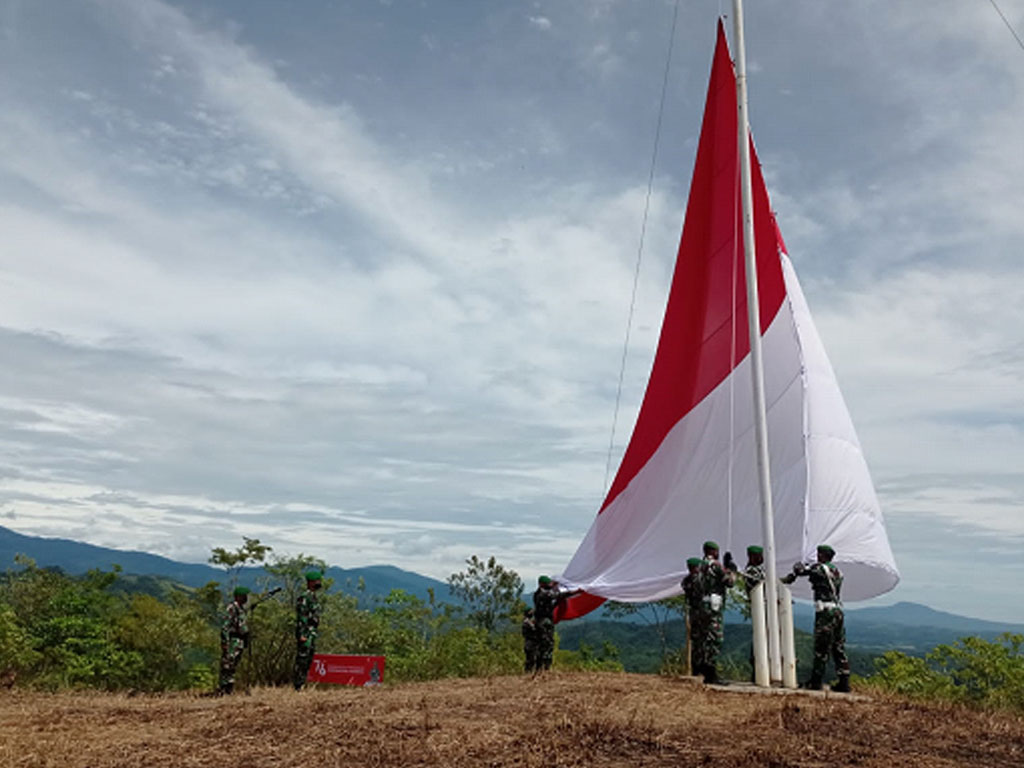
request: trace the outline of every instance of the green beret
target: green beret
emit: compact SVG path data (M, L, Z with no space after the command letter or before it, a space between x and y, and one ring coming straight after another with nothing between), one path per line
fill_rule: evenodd
M719 550L719 545L715 541L709 540L704 542L703 547L705 550L712 549Z
M696 557L692 557L687 559L686 563L688 567L699 566L703 563L703 559Z
M758 545L751 545L746 548L748 554L763 554L763 547Z
M834 556L835 550L829 545L825 544L821 544L817 546L817 551L825 554L830 556Z
M550 584L553 580L548 576L542 575L538 577L538 583L543 584Z
M244 596L250 594L250 588L243 586L236 586L233 591L233 596Z
M305 572L305 579L308 581L318 581L322 579L322 573L318 570L312 569Z

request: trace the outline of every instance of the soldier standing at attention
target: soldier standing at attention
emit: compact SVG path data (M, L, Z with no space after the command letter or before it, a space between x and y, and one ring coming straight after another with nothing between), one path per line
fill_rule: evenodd
M314 656L322 607L316 592L322 587L322 573L317 570L308 570L305 575L307 587L304 593L299 596L296 606L296 624L295 628L297 647L293 681L296 691L301 690L307 678L309 669Z
M703 546L704 556L701 567L701 575L703 587L704 621L702 628L704 635L701 641L703 648L704 666L703 673L706 683L713 684L720 682L717 672L716 661L724 640L723 620L727 589L735 583L735 565L732 560L731 553L726 553L726 568L718 561L719 547L715 541L706 541Z
M550 669L552 664L554 648L554 616L555 610L559 603L573 595L577 594L582 590L568 591L559 591L558 583L547 576L542 575L538 579L538 589L533 593L534 617L537 629L537 654L535 666L535 671L545 671Z
M684 592L689 620L690 658L692 675L704 675L705 659L704 651L701 641L705 633L703 626L706 622L704 613L703 592L703 586L700 572L703 560L697 557L691 557L686 560L688 572L681 583Z
M538 629L534 617L534 609L528 607L525 611L521 629L523 639L525 660L524 671L528 673L538 669Z
M243 586L236 586L233 591L233 599L226 607L222 620L220 637L221 643L221 655L218 694L222 695L231 694L233 690L235 673L249 639L248 619L245 607L250 589Z
M839 692L850 692L849 680L850 674L849 662L845 652L845 639L844 616L840 596L843 577L837 566L832 563L835 553L831 546L823 544L817 547L817 562L808 566L802 563L795 564L791 573L782 578L783 583L792 584L798 576L808 576L811 585L815 602L814 651L812 674L805 687L809 689L821 690L828 657L832 656L839 681L832 690Z

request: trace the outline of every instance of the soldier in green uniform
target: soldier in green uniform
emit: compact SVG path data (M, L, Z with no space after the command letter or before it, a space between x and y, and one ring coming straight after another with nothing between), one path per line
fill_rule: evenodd
M837 566L832 563L835 553L831 546L823 544L817 547L817 562L808 566L802 563L795 564L791 573L781 579L785 584L792 584L798 576L808 576L811 585L815 602L814 651L812 674L804 687L815 690L821 690L828 657L832 656L839 681L832 690L839 692L849 692L850 667L845 651L844 615L840 595L843 577Z
M533 593L534 613L537 636L537 654L535 666L535 671L545 671L550 669L553 660L555 627L554 614L559 603L574 594L578 594L582 590L568 591L561 591L557 582L543 575L538 578L538 589Z
M307 588L298 598L296 606L296 623L295 630L297 647L293 681L296 691L301 690L305 683L315 651L322 606L316 593L322 587L322 573L317 570L308 570L305 575Z
M700 557L691 557L686 560L688 572L681 583L685 598L690 622L690 652L691 670L694 675L704 675L704 651L702 642L705 632L702 625L704 621L703 586L700 571L703 561Z
M703 546L704 556L701 567L703 615L700 629L704 636L699 640L703 650L703 673L706 683L713 684L720 682L717 672L716 662L724 640L723 620L727 589L735 582L735 574L733 570L726 568L718 560L719 548L715 541L706 541ZM726 561L733 569L731 554L726 553Z
M233 599L227 606L222 617L220 637L221 643L221 654L218 693L222 695L233 693L235 672L249 641L248 619L245 607L250 590L243 586L236 586L233 592Z
M744 587L748 597L757 585L765 581L766 576L764 563L763 547L756 545L751 545L746 548L748 562L740 574L743 580Z
M525 663L524 670L527 673L535 671L538 667L538 630L534 615L534 609L528 607L524 613L521 629L523 639Z

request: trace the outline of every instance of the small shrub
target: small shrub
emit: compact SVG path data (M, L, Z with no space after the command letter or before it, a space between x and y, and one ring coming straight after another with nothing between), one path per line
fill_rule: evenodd
M875 674L863 681L867 686L915 697L961 702L988 709L1007 709L1024 712L1024 635L1005 633L992 642L976 637L961 638L951 645L939 645L922 659L892 650L876 660Z

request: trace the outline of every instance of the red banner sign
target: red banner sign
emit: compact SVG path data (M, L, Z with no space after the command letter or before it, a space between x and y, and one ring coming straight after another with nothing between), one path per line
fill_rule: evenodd
M374 656L327 654L318 653L314 656L306 681L333 684L359 686L372 686L382 682L385 668L385 656Z

